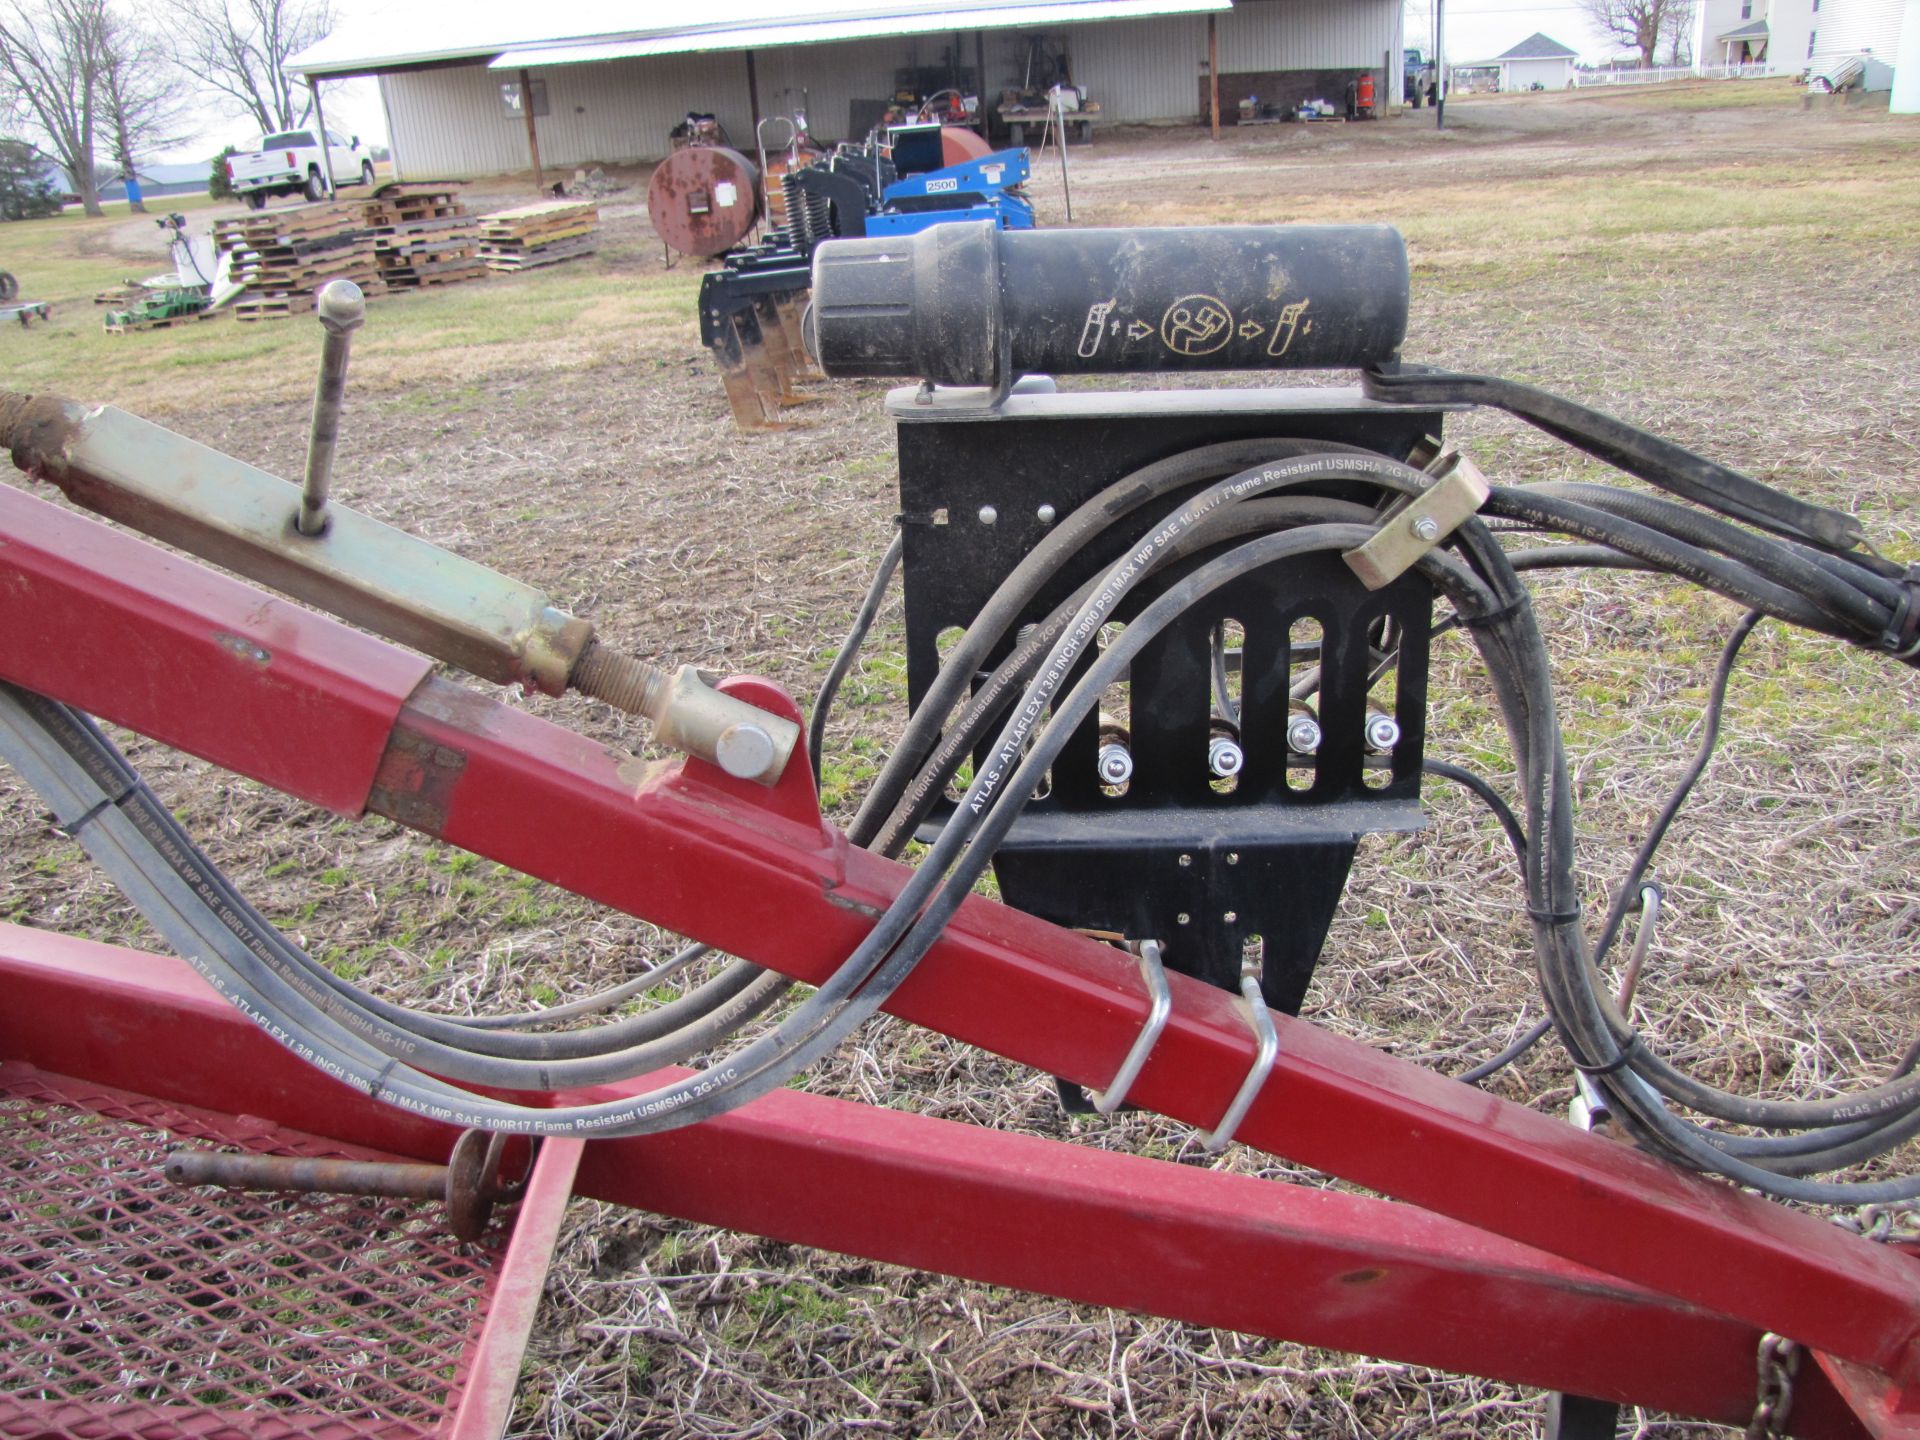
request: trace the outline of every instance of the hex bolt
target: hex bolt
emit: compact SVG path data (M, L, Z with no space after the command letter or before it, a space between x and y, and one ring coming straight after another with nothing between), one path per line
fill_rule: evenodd
M1116 742L1109 742L1100 746L1097 757L1097 769L1102 783L1111 786L1127 784L1133 773L1133 763L1129 749L1126 745Z
M1365 729L1365 736L1368 747L1377 752L1391 751L1399 742L1401 734L1400 727L1392 717L1378 712L1368 714Z
M1244 766L1244 752L1237 740L1226 734L1215 734L1210 739L1208 749L1208 762L1210 771L1215 777L1227 778L1237 775Z
M1315 754L1321 745L1323 736L1321 727L1313 716L1297 713L1290 719L1286 732L1286 743L1293 752L1305 755Z
M365 322L365 301L361 289L351 281L337 279L322 288L315 306L316 316L326 333L311 419L309 443L301 500L295 523L298 533L311 537L321 535L327 527L326 508L353 332Z
M1431 543L1439 537L1439 525L1433 517L1424 515L1413 520L1410 528L1415 537L1424 542Z

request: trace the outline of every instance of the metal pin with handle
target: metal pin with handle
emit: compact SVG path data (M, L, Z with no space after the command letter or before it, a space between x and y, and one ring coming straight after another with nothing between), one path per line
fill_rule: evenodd
M316 301L316 316L326 332L314 401L305 474L296 528L300 534L314 538L326 531L328 494L353 332L365 322L365 301L361 289L351 281L337 280L324 286Z
M516 1198L524 1187L520 1182L504 1183L498 1178L507 1136L467 1130L458 1138L447 1165L401 1162L374 1162L181 1149L170 1154L163 1167L164 1177L177 1186L206 1185L238 1190L361 1195L423 1200L444 1199L450 1231L461 1241L477 1241L486 1230L495 1204Z

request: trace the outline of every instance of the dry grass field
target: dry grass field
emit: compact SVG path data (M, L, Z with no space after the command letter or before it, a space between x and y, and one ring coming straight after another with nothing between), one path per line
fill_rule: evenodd
M1889 554L1920 559L1920 121L1866 108L1807 113L1784 82L1626 94L1490 97L1373 125L1276 126L1211 143L1201 130L1115 132L1071 153L1075 224L1375 220L1401 226L1414 261L1410 359L1524 379L1600 406L1799 494L1857 512ZM646 224L642 175L628 188L604 201L605 245L590 262L375 302L356 349L336 482L345 501L544 588L615 641L649 656L767 675L810 697L891 530L894 473L879 384L836 384L792 433L738 434L695 326L696 264L667 265ZM1234 1436L1525 1436L1538 1426L1537 1394L1020 1294L589 1204L574 1207L523 1383L513 1433L530 1436ZM1814 1095L1876 1077L1911 1041L1920 1007L1920 683L1912 672L1769 623L1755 635L1731 692L1727 740L1655 868L1670 905L1639 1001L1650 1036L1704 1079L1773 1095ZM151 779L256 902L342 973L409 1003L509 1009L597 989L673 945L673 938L384 823L329 817L140 741L130 744ZM1433 791L1431 827L1363 849L1307 1009L1316 1021L1452 1073L1494 1052L1540 1013L1514 866L1495 825L1452 792ZM282 475L299 472L318 329L306 320L102 337L90 292L161 262L151 224L124 218L0 227L0 262L57 309L50 327L0 332L0 384L123 405ZM1735 608L1668 581L1601 572L1536 584L1556 657L1590 903L1602 903L1696 742L1706 680ZM926 1113L1311 1183L1297 1166L1243 1149L1209 1162L1185 1128L1149 1117L1065 1119L1047 1078L886 1019L806 1081L811 1089ZM137 944L151 937L32 800L0 773L0 918ZM904 717L897 594L842 695L827 741L824 803L846 819ZM1511 766L1470 648L1448 636L1436 648L1430 750L1504 780ZM1594 477L1596 468L1518 424L1474 416L1453 434L1498 482ZM1561 1113L1570 1095L1566 1058L1548 1042L1493 1082L1502 1096ZM644 733L580 703L526 702L629 749ZM1065 221L1051 156L1034 190L1047 224ZM1689 1435L1701 1428L1643 1414L1642 1434Z

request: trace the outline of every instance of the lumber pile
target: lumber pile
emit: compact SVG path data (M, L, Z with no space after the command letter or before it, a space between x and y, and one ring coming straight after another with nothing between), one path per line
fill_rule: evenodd
M479 223L480 255L488 268L509 273L588 256L597 250L598 207L591 202L557 200L527 205L482 216Z
M240 322L284 318L311 312L315 293L332 279L351 279L370 297L400 289L486 278L488 271L477 252L477 223L455 191L444 188L412 190L389 185L372 197L261 211L215 223L215 244L234 253L233 278L246 287L245 296L232 307Z
M416 288L485 278L487 271L477 252L476 220L456 194L448 190L404 191L389 188L364 206L381 278L389 289Z
M349 279L371 294L381 291L373 238L366 223L365 201L336 201L260 212L216 222L214 233L217 247L233 252L232 278L247 288L246 297L233 307L238 321L286 317L311 310L313 293L334 279Z

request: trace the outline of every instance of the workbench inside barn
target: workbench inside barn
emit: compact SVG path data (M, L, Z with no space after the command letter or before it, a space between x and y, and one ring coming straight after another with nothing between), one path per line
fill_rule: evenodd
M1043 132L1048 119L1048 110L1044 107L1017 109L1002 107L997 111L1000 121L1009 127L1009 145L1017 149L1025 144L1026 127L1031 126ZM1060 115L1064 132L1084 143L1092 143L1093 127L1100 122L1101 116L1097 113L1067 111Z

